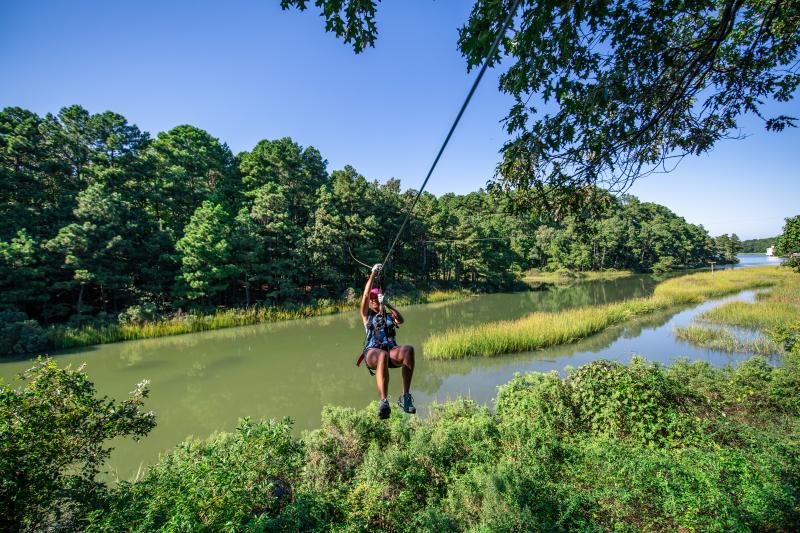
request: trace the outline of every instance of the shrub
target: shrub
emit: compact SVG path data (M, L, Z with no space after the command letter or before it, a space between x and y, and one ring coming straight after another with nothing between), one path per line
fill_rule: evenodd
M639 445L679 446L702 445L705 438L700 416L705 413L706 404L703 398L680 383L672 379L658 366L647 362L641 358L634 358L629 365L606 361L597 361L584 365L569 375L565 380L581 428L595 435L603 435L632 440Z
M25 313L14 311L0 311L0 355L35 353L46 348L48 344L48 339L46 333L36 321L29 319Z
M120 324L131 325L140 325L146 322L151 322L157 320L159 317L158 309L156 305L150 302L139 305L134 305L128 308L119 314L117 319Z
M219 531L253 527L279 514L292 497L302 464L303 446L292 436L290 422L254 421L243 419L234 433L221 433L204 442L196 440L183 443L147 472L142 480L132 483L122 482L110 496L104 512L98 511L90 515L89 531L126 530L136 523L136 530L151 531L163 529Z
M141 411L143 401L148 392L144 382L137 385L129 398L119 403L104 397L98 398L83 369L60 368L51 359L41 359L21 377L27 382L20 390L0 383L0 530L40 530L46 525L58 524L62 527L74 522L99 500L103 487L94 478L111 451L105 441L122 436L133 436L136 440L148 433L155 425L153 413Z
M364 455L372 442L382 447L389 443L391 436L391 429L375 418L374 413L367 410L358 411L350 408L327 406L322 410L322 427L307 436L306 482L315 489L324 491L350 481L363 461Z
M547 374L533 373L518 375L508 383L498 388L496 407L496 418L503 441L516 453L524 453L534 447L546 446L554 436L569 435L576 431L577 423L569 392L557 373L554 371Z
M433 406L429 417L420 419L394 411L389 420L377 420L374 403L363 410L326 406L321 428L305 435L301 442L292 438L288 423L244 421L236 433L183 444L149 470L142 480L121 484L104 506L90 516L92 530L392 531L660 531L797 530L800 525L800 446L797 441L797 413L790 408L799 396L800 364L791 358L778 369L755 357L739 367L715 368L706 363L679 360L670 370L636 357L629 365L606 361L590 362L560 378L558 373L517 375L499 390L494 414L469 399Z
M770 453L766 444L758 450L730 448L631 448L617 439L601 438L588 441L581 447L582 457L574 463L572 485L581 495L574 498L583 503L577 512L596 528L604 530L659 531L786 531L795 529L798 523L796 505L798 484L791 467L787 467L780 458Z
M652 265L652 271L657 274L662 274L678 268L677 262L674 257L670 256L662 256L657 262Z

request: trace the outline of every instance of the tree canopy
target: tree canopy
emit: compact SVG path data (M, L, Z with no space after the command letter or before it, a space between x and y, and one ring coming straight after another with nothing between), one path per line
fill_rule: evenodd
M777 238L776 247L776 254L790 257L790 264L800 271L800 215L785 219L785 223L782 234Z
M796 118L784 115L765 116L765 104L770 101L784 102L792 99L800 81L800 4L789 0L599 0L548 1L544 0L475 0L468 22L459 31L458 46L470 69L483 63L509 11L521 5L492 62L508 61L508 69L500 76L499 89L515 99L504 121L510 140L504 144L495 183L505 189L521 189L528 194L515 196L547 211L580 209L605 197L596 195L596 186L623 193L639 176L669 170L685 155L707 152L721 139L738 135L738 120L747 113L762 117L766 130L777 131L796 126ZM375 21L376 6L371 0L314 0L325 19L327 28L359 52L373 45L378 31ZM307 0L281 0L282 8L307 9Z
M0 229L0 352L25 352L41 344L39 324L100 325L130 316L176 313L187 309L260 304L312 303L321 299L339 299L363 285L364 271L349 253L368 263L382 260L417 191L401 189L399 180L373 181L349 166L330 172L320 151L287 138L259 141L253 149L234 156L225 144L199 128L185 124L152 138L111 111L94 115L77 105L43 117L17 107L0 110L0 214L6 222ZM559 221L545 221L529 210L512 211L515 200L481 190L467 194L422 195L393 254L386 279L397 286L462 285L488 289L509 287L529 268L584 270L610 269L661 270L735 259L730 237L715 242L702 227L690 224L663 206L598 191L607 209L596 219L570 215Z

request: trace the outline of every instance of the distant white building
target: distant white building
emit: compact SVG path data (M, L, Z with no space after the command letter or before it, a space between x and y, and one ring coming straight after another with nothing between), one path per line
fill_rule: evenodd
M774 246L769 246L766 251L766 255L769 256L774 256Z

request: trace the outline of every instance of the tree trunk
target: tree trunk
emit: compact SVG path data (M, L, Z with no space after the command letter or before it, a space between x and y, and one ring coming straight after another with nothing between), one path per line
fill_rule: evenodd
M82 303L83 295L85 287L85 283L81 283L80 285L80 289L77 302L76 310L79 315L81 314L82 307Z

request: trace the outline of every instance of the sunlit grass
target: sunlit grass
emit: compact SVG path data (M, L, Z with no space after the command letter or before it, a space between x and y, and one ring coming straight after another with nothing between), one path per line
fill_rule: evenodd
M714 273L708 272L697 273L670 279L659 284L654 291L654 296L666 297L678 303L698 303L710 298L718 297L748 289L768 287L787 279L793 275L788 269L778 267L769 266L764 267L719 271Z
M523 281L527 283L539 283L568 284L579 281L613 280L632 276L634 272L626 270L611 270L592 272L557 271L553 272L534 270L529 270L523 277Z
M471 327L455 329L429 338L424 344L423 351L427 357L445 359L473 356L489 356L540 349L549 346L573 342L599 332L610 326L668 307L669 303L665 299L641 298L609 305L578 308L556 313L534 313L518 320L494 322Z
M427 358L447 359L471 356L495 356L508 353L523 352L576 341L633 318L678 305L697 303L743 290L771 286L793 275L789 270L775 267L761 267L712 273L697 273L668 280L657 286L652 297L635 299L608 305L583 307L555 313L543 313L537 312L517 320L503 321L453 329L431 336L423 343L423 352Z
M58 350L93 345L176 335L258 324L314 317L355 310L357 304L342 301L322 305L308 306L273 307L256 306L240 309L219 310L212 314L185 314L161 320L146 322L139 324L114 324L100 327L94 326L75 328L57 326L50 329L49 334L53 348ZM433 291L394 296L392 301L394 305L411 305L464 299L473 295L467 290L434 290Z
M756 303L738 302L731 302L705 312L699 315L698 319L703 321L758 330L765 330L777 327L785 327L800 319L800 307L778 301L761 301Z
M760 335L751 340L742 339L729 330L722 328L712 328L694 325L683 328L675 328L674 332L677 338L698 346L714 350L735 353L749 353L765 355L783 354L783 348L780 344L766 337Z
M800 308L800 280L798 275L792 283L793 278L787 278L787 283L783 283L778 287L771 291L757 294L756 301L763 302L771 302L788 304Z
M773 336L774 331L788 327L800 320L800 276L790 273L767 291L757 294L755 303L741 302L730 302L705 312L697 317L699 321L750 329ZM781 353L781 345L761 335L756 341L742 340L733 332L726 329L712 328L693 325L688 328L679 328L674 331L677 337L699 346L732 352ZM790 272L787 268L782 272Z

